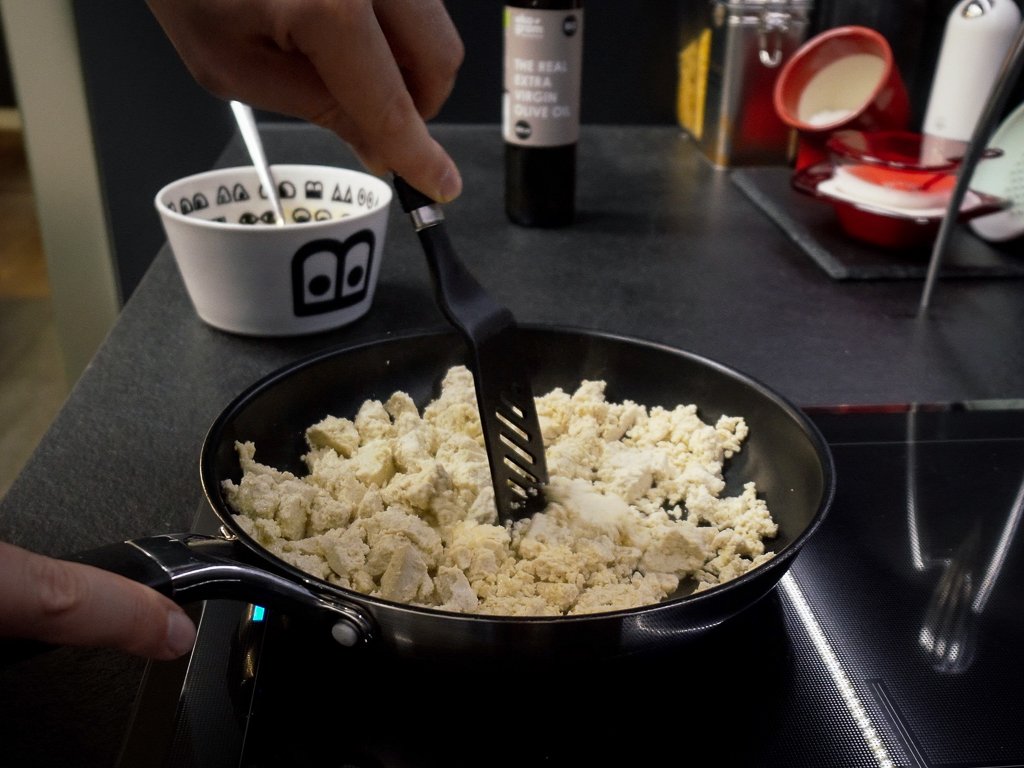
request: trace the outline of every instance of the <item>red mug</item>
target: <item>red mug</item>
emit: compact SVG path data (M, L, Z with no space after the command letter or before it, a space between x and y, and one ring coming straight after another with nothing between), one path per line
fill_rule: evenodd
M859 26L844 26L827 30L804 43L783 66L775 83L773 97L776 112L784 123L797 131L798 139L795 166L799 170L824 161L828 156L825 144L832 132L848 129L867 131L908 129L911 115L909 98L888 42L878 31Z

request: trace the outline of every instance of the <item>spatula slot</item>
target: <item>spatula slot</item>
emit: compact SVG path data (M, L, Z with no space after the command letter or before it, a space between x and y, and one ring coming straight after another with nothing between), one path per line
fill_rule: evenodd
M516 444L510 440L503 434L500 437L502 442L509 450L511 454L522 460L522 464L531 465L535 463L535 459L533 455L528 452L523 446ZM506 456L510 455L507 451Z
M526 431L518 425L509 420L501 411L497 411L495 414L501 423L516 436L525 443L529 442L530 438Z

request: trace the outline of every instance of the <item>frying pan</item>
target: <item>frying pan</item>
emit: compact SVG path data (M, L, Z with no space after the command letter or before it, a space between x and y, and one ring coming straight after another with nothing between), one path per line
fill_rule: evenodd
M458 614L392 602L338 587L302 571L271 554L238 526L221 490L224 479L241 479L235 441L254 441L259 462L304 475L305 429L328 415L353 416L367 398L384 400L398 389L409 394L421 408L438 395L441 379L450 366L467 363L468 351L456 333L421 333L320 353L276 371L249 388L228 405L210 429L201 452L201 482L208 500L221 523L224 536L206 537L183 533L122 542L73 557L143 581L181 603L205 599L239 599L277 608L311 631L328 632L342 645L372 647L407 658L471 658L478 655L546 659L617 658L679 644L741 612L771 591L825 517L834 494L834 468L828 445L805 415L768 387L719 363L679 350L637 339L567 328L525 326L521 329L532 358L525 361L536 393L559 387L572 392L583 379L604 379L609 401L631 400L649 407L695 403L704 420L713 423L722 413L744 417L750 430L744 449L727 463L724 474L729 495L738 493L745 482L754 480L780 528L777 538L768 542L776 557L731 582L692 595L684 588L658 605L573 617L499 617Z

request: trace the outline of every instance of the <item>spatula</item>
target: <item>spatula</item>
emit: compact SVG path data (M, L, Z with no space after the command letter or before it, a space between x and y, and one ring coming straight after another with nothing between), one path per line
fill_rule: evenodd
M444 216L439 205L395 175L394 186L403 211L410 215L426 255L437 300L446 317L465 337L471 352L475 388L499 518L505 522L528 516L545 506L544 489L548 479L543 443L519 329L510 310L493 299L459 259L444 227Z

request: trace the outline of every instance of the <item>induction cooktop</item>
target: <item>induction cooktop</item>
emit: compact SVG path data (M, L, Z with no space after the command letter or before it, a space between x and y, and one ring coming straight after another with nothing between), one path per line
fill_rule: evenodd
M1024 502L1024 412L1013 403L972 403L956 405L814 410L810 414L832 447L838 489L831 512L774 591L739 615L672 650L606 663L516 666L501 657L465 665L395 660L338 646L259 606L211 600L201 606L199 641L190 659L149 666L120 760L120 766L325 765L376 768L438 766L685 765L923 767L1024 767L1024 548L1020 524ZM217 527L212 514L200 512L195 528L206 533Z

